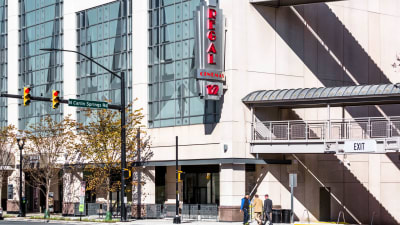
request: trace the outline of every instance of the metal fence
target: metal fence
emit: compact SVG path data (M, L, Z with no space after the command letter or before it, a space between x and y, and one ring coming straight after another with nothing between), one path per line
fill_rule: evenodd
M218 221L218 205L214 204L183 204L183 205L179 212L183 220L207 220ZM175 205L149 204L144 205L144 217L147 219L152 219L171 218L175 217L176 211ZM74 208L74 216L95 216L104 217L107 211L107 204L95 203L87 203L84 205L84 209L83 213L79 212L79 203L75 203ZM111 208L113 217L117 217L120 216L120 207L113 206ZM131 205L127 204L127 217L132 219L132 211Z
M180 213L182 217L182 220L203 220L218 221L218 205L214 204L183 204ZM165 217L170 218L175 217L176 212L176 208L175 205L164 205L165 213Z
M74 216L94 216L99 215L97 216L102 217L106 215L107 209L107 204L105 203L85 203L83 212L79 212L79 207L80 203L75 203L74 206ZM116 207L115 205L111 206L111 210L112 214L113 217L117 217L120 216L120 206ZM131 219L132 214L131 207L130 203L126 205L127 211L127 217Z
M390 117L386 118L380 117L368 117L366 118L357 118L340 120L310 121L302 121L298 120L290 121L274 121L254 122L253 127L252 140L277 141L316 140L335 140L358 139L383 138L398 137L400 136L400 117Z

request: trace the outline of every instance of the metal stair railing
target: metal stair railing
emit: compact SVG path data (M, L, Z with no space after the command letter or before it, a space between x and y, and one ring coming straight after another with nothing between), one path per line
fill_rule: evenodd
M338 224L339 224L340 220L340 216L341 214L343 218L343 222L346 223L345 220L344 212L342 211L340 211L338 215L337 225Z
M373 211L370 225L373 225L373 222L375 214L376 214L375 211Z

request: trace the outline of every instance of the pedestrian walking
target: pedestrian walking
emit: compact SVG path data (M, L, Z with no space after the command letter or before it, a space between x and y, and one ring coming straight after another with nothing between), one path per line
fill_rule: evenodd
M244 216L243 217L243 224L246 225L248 224L249 216L249 211L250 201L249 196L247 193L244 198L241 199L241 206L240 211L243 212Z
M268 221L270 225L272 225L272 204L273 204L271 199L269 199L269 195L267 194L265 195L264 206L264 211L265 223L268 223Z
M255 219L259 225L263 224L262 223L262 217L261 217L263 209L263 203L261 199L258 198L260 197L256 194L254 199L253 208L254 206Z

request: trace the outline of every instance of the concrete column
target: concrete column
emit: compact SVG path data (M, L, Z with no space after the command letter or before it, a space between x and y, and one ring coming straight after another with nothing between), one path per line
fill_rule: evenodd
M300 165L301 170L304 171L304 180L305 178L304 186L305 184L304 190L305 200L304 205L305 209L302 210L308 210L308 215L304 212L298 212L299 217L301 217L302 221L308 221L309 218L311 222L312 221L317 221L317 218L319 218L319 207L320 201L319 197L320 185L310 173L304 170ZM305 163L311 171L318 171L318 155L314 154L304 154L305 159Z
M79 203L80 191L82 175L83 175L82 172L77 173L65 172L63 176L63 205L62 214L65 215L73 215L74 213L74 203Z
M219 214L220 221L242 221L243 215L239 212L240 208L241 200L245 194L245 164L221 164L220 181L220 216Z
M8 39L8 43L7 47L8 49L7 54L8 54L7 58L8 86L8 94L22 94L18 92L18 71L19 65L18 61L19 45L19 8L18 1L8 1L8 14L7 12L8 20L7 30ZM8 98L8 124L14 125L18 127L18 123L19 111L18 102L22 102L21 100L13 98Z
M8 185L13 185L13 198L11 199L7 199L7 212L12 212L16 213L19 212L19 199L20 201L19 194L19 186L20 182L19 171L17 168L16 170L14 170L8 178ZM22 182L23 190L22 194L24 197L25 193L25 173L22 173ZM6 187L7 189L7 193L8 191L8 187Z
M167 199L166 204L175 204L176 202L176 175L175 166L169 166L167 167L166 176L166 193ZM179 191L179 199L181 203L183 200L183 187L182 183L179 183L178 189ZM179 170L181 170L181 168L179 165Z
M155 167L153 166L143 168L139 168L134 172L132 176L134 181L132 188L132 216L135 217L138 215L138 209L137 207L140 203L141 207L141 212L142 218L146 213L145 206L149 204L155 204Z
M132 200L133 204L137 204L138 202L138 195L142 196L141 197L141 204L155 204L155 168L154 166L150 166L140 170L141 178L141 182L137 184L135 183L132 188ZM138 177L139 173L138 172L134 172L133 176L134 178ZM139 187L138 185L141 185L140 189L141 193L138 193Z
M378 203L381 202L381 157L383 157L379 154L369 154L368 157L369 157L368 170L368 190L371 194L369 196L369 217L367 218L372 218L372 217L374 213L374 224L381 224L381 205Z

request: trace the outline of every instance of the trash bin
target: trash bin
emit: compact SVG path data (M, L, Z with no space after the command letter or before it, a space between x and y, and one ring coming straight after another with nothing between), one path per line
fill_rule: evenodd
M282 223L290 223L290 218L291 210L287 209L283 209L285 210L282 210Z
M273 209L272 212L272 223L281 223L281 210L277 210Z

